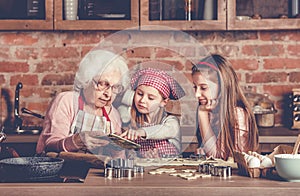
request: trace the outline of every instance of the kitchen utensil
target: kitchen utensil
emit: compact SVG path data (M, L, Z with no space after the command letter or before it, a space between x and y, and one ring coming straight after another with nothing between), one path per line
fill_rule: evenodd
M23 87L23 84L21 82L17 82L19 83L16 86L15 95L14 112L14 128L16 129L20 129L22 125L22 119L20 118L19 111L19 93L20 89L24 88Z
M110 158L107 156L101 155L97 155L85 153L75 152L62 152L58 153L54 152L48 152L46 155L49 157L55 158L59 158L64 159L65 162L73 162L75 161L84 162L92 167L97 168L104 168L106 164L110 161Z
M28 109L23 107L21 110L23 114L24 113L29 114L38 118L43 119L44 119L44 116L40 114L34 112Z
M63 166L64 160L59 158L41 157L20 157L16 158L7 158L0 161L0 176L2 181L9 181L30 180L34 181L38 179L49 178L58 177L59 173Z
M293 155L298 154L298 151L300 143L300 134L299 134L295 143L292 154L295 154Z

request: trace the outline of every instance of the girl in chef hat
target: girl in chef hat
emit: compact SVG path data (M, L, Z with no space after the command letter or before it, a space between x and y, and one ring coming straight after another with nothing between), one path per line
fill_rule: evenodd
M234 151L244 152L257 150L258 146L258 133L255 118L239 84L237 76L229 61L220 55L214 54L205 58L192 67L192 78L194 85L195 95L198 100L197 119L197 135L199 147L197 153L220 158L226 159L230 156L233 156Z
M161 70L150 68L146 68L136 72L131 79L131 86L134 92L133 102L131 112L131 129L122 134L124 136L129 139L134 140L141 145L139 152L141 157L153 158L178 155L181 151L181 138L179 117L166 112L165 107L169 100L178 100L186 94L177 81L165 72Z

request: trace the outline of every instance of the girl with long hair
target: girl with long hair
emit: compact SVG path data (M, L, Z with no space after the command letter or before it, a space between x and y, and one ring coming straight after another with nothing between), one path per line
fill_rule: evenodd
M220 55L216 54L213 54L205 58L192 67L192 78L195 91L195 95L198 100L197 119L197 137L199 146L198 153L217 158L228 159L228 157L233 156L234 151L242 152L255 151L258 149L258 131L255 118L239 84L237 75L231 65L230 62Z

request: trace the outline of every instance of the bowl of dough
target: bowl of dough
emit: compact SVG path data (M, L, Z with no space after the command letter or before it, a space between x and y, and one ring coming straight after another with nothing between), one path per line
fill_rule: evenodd
M275 156L274 154L275 162L275 167L277 172L279 176L288 181L293 182L300 182L300 154L276 154Z

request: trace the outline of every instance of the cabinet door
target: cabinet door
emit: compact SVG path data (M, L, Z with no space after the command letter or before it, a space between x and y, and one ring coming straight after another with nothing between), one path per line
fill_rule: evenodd
M141 30L159 30L161 26L166 26L180 30L226 30L226 0L163 0L140 0L141 4L140 8L141 10Z
M78 16L76 20L66 20L64 13L64 0L54 0L54 8L55 6L54 16L55 20L54 27L55 30L113 30L134 29L138 28L139 24L139 1L137 0L99 0L78 0ZM88 11L86 10L88 6L93 7ZM125 10L125 12L120 12L120 10ZM90 16L87 12L91 12ZM129 14L126 14L126 9Z
M2 0L0 3L1 8L6 10L0 11L2 15L0 21L0 30L53 30L53 0L39 0L39 7L31 7L29 6L36 6L29 3L33 3L33 1L27 0ZM40 12L38 16L30 15L33 13L30 11L38 11ZM15 12L14 9L19 9Z
M300 18L296 18L289 13L290 6L289 4L289 0L276 0L278 1L270 0L263 0L265 1L257 0L246 0L248 1L240 0L228 0L228 30L268 30L291 29L300 29Z

